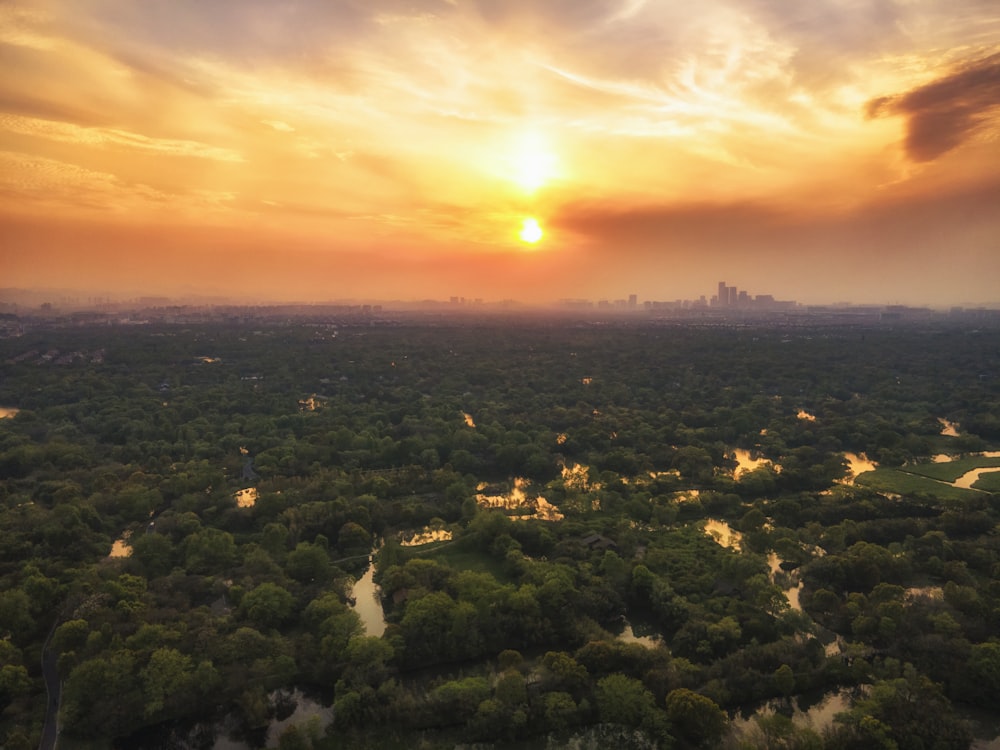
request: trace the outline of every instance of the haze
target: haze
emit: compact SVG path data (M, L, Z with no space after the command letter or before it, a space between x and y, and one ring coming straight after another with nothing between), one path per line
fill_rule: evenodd
M455 295L534 302L566 297L688 298L711 292L719 278L760 293L803 301L924 304L1000 303L1000 9L994 0L887 0L878 2L739 0L599 2L595 0L411 0L272 2L268 0L12 0L0 5L0 286L57 287L95 293L210 294L249 300L409 299Z

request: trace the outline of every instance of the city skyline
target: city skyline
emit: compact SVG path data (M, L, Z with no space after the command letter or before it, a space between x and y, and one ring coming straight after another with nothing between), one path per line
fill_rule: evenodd
M0 195L0 284L8 288L68 290L82 297L97 295L230 298L250 302L477 298L539 304L564 298L674 300L712 289L719 279L806 304L1000 305L1000 17L985 0L890 2L858 8L827 0L793 8L777 0L710 0L695 11L657 0L534 3L443 0L335 2L56 0L12 0L0 6Z
M45 314L61 314L79 311L146 310L174 308L299 308L320 310L329 307L349 307L377 313L412 309L491 310L572 310L583 311L670 314L676 313L747 314L779 314L841 309L862 312L898 310L948 312L969 311L1000 313L1000 303L964 305L906 305L892 300L882 303L857 303L847 299L825 304L805 300L776 298L773 294L747 290L720 281L714 286L718 293L674 298L644 298L636 293L594 298L570 297L541 300L530 303L511 298L496 299L458 295L441 298L388 299L384 298L273 299L246 301L230 297L145 295L80 295L68 289L24 289L0 288L0 313Z

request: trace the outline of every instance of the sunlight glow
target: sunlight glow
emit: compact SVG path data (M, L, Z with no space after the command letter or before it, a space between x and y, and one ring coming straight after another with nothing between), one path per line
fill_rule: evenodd
M522 227L519 235L522 241L531 244L537 243L542 238L544 233L536 219L528 217L524 219L522 223Z
M557 157L549 150L542 138L532 133L523 137L517 145L515 154L511 160L512 179L523 190L528 193L533 193L550 181L557 175Z

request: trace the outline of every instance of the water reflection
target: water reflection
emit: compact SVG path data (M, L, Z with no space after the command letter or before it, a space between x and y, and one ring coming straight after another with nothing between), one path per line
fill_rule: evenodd
M313 394L306 399L302 399L298 401L298 406L301 411L315 411L323 405L322 400L318 398L316 394Z
M844 453L845 457L849 464L849 476L842 481L848 484L853 484L858 476L862 473L873 471L878 467L876 463L868 459L864 453Z
M734 458L737 464L734 474L734 478L738 479L743 475L763 466L772 466L776 472L780 473L780 466L775 464L768 459L761 457L753 457L753 454L748 450L738 448L734 450Z
M602 486L600 483L590 481L589 474L589 466L576 463L571 467L564 465L561 471L561 475L565 488L587 491L593 491L600 490Z
M786 571L782 566L783 560L773 551L768 554L768 563L770 574L770 580L774 584L782 587L782 591L788 602L791 609L802 612L800 597L804 584L800 579L798 571Z
M415 532L402 532L400 539L400 546L405 547L413 547L428 544L433 542L448 541L452 540L453 536L452 531L445 529L433 529L426 527L424 530Z
M506 510L530 510L531 512L510 516L515 520L532 520L557 521L562 520L564 516L555 505L550 503L540 495L530 499L524 490L530 486L529 480L520 477L514 479L512 489L506 494L487 494L482 491L489 489L489 485L483 482L476 488L480 491L476 496L477 503L482 507Z
M962 718L969 722L974 738L969 750L1000 750L1000 716L995 712L969 707L959 707L958 712Z
M651 625L637 621L635 625L627 618L623 616L622 619L623 626L622 630L617 637L624 641L641 645L648 648L654 648L665 647L665 643L663 638L656 628Z
M979 480L983 474L990 473L1000 472L1000 467L981 467L969 471L954 480L952 484L956 487L967 489L976 489L972 486Z
M130 557L132 553L132 549L129 543L130 538L132 534L132 530L125 530L120 538L115 541L107 558L125 558Z
M836 634L833 640L825 644L824 652L827 657L833 657L844 653L846 642L841 634Z
M688 490L680 491L673 493L673 498L675 502L681 503L694 501L700 498L700 489L690 489Z
M836 715L849 709L853 700L867 689L863 686L859 688L844 688L823 694L816 702L810 703L807 696L795 696L787 700L775 699L765 702L750 714L741 713L732 717L733 733L740 737L753 733L757 728L754 717L763 717L781 713L789 717L795 725L820 733L832 725Z
M282 720L273 720L268 728L267 737L267 748L278 747L282 733L287 729L294 726L308 726L315 723L320 737L333 719L333 706L325 707L313 699L306 696L300 690L294 689L289 699L295 703L295 708L291 715Z
M320 702L297 689L293 689L290 693L284 690L277 690L266 696L270 707L277 714L265 729L248 731L234 713L210 724L198 724L189 730L186 737L175 737L173 742L168 740L158 747L182 748L209 747L213 750L251 750L258 747L280 748L282 734L291 727L298 727L316 736L322 736L333 719L333 708L323 706Z
M938 418L938 421L942 426L940 434L944 436L959 437L958 424L950 421L944 418Z
M375 567L374 555L378 548L373 548L369 563L362 576L355 583L351 590L351 597L354 609L360 617L367 635L376 637L380 637L384 633L386 626L382 604L380 587L374 582Z
M237 507L244 508L253 507L258 497L258 489L251 487L237 491L234 495L237 505Z
M934 600L943 600L943 589L939 586L926 586L924 587L911 587L906 589L906 597L912 600L920 598L926 598Z
M727 522L715 519L709 519L705 522L704 531L722 546L739 551L741 547L742 539L742 534L738 531L732 529Z

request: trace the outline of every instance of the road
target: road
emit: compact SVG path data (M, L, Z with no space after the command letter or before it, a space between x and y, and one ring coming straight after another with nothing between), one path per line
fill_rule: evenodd
M51 649L51 642L57 623L54 623L43 648L41 661L42 671L48 697L45 722L38 750L55 750L58 738L58 719L61 694L61 688L57 666L57 656Z

